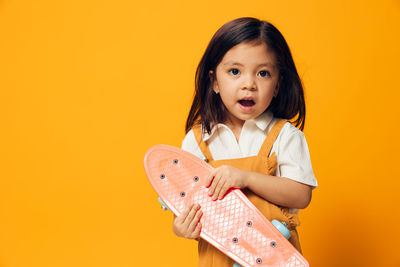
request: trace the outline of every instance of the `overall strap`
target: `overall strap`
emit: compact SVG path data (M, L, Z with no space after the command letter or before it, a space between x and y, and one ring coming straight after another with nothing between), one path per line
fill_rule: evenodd
M287 121L286 119L278 119L272 128L269 132L266 138L259 151L259 156L266 157L269 155L273 145L281 130L284 125Z
M203 141L202 134L202 129L201 124L196 124L196 125L192 127L193 132L198 145L202 153L205 157L206 158L205 160L206 162L213 161L213 158L210 151L208 146L206 142Z

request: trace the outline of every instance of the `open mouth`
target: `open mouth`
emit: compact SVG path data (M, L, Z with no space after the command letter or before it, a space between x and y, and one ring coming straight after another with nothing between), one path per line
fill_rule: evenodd
M243 99L238 101L240 105L241 104L242 106L249 107L254 106L255 104L255 102L253 100L249 99Z

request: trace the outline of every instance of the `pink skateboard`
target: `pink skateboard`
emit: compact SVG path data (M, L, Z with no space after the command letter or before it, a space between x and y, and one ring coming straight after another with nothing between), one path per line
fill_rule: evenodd
M202 226L200 237L210 243L242 266L310 266L303 257L290 243L283 235L247 198L240 189L232 190L221 200L213 201L207 194L208 190L205 186L205 181L213 167L195 156L181 149L165 145L156 145L148 150L144 158L144 166L148 177L152 185L162 200L175 215L179 216L184 209L194 203L200 205L203 213L201 220Z

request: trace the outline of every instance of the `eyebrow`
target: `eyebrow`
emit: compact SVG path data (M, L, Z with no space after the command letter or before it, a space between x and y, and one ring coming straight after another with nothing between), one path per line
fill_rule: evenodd
M274 68L277 67L273 64L269 62L265 62L267 63L262 63L256 66L258 67L265 66ZM223 64L224 65L235 65L242 66L244 65L238 62L235 62L229 61Z

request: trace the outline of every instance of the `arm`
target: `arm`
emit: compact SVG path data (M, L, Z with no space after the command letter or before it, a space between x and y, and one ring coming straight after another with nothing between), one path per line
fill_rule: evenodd
M290 208L297 208L301 209L307 207L311 200L312 187L295 181L288 178L266 175L261 173L244 171L228 165L224 165L213 170L210 174L206 183L209 188L209 194L213 200L222 199L223 197L230 188L247 188L266 200L278 205Z
M246 187L252 191L256 194L273 203L284 207L302 209L306 208L309 204L311 200L312 192L312 188L309 186L290 179L283 177L271 176L259 173L253 172L245 172L246 180L247 180Z

